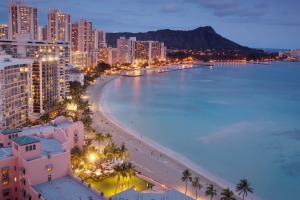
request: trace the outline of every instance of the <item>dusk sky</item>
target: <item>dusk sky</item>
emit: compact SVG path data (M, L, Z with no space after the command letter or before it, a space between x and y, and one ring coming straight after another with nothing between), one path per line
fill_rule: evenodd
M262 48L300 48L300 41L299 37L300 31L300 0L288 0L284 1L280 0L209 0L27 0L26 4L30 6L34 6L38 8L39 18L39 25L46 25L47 9L60 9L66 13L70 13L72 22L84 18L93 22L93 28L98 28L106 30L108 32L143 32L162 29L185 30L189 30L194 29L200 26L212 26L218 34L242 45L251 47ZM0 0L0 23L8 23L8 0Z

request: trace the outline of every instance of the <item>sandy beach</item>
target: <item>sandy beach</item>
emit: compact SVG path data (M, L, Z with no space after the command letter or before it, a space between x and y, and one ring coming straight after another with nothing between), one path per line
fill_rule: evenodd
M227 185L229 184L203 169L199 168L199 167L183 157L171 151L151 140L142 136L138 133L134 133L134 131L130 130L115 119L110 114L106 112L105 108L99 107L101 93L105 85L118 76L115 75L107 75L97 79L96 83L90 85L87 89L86 94L92 105L93 117L93 127L99 132L112 134L114 142L119 145L124 142L130 154L129 159L135 166L136 170L142 172L140 173L168 187L179 191L183 193L185 192L185 183L181 181L182 173L185 169L190 169L193 177L197 176L200 177L201 183L203 187L198 195L198 199L211 199L205 196L205 190L208 184L213 184L217 189L218 195L213 199L220 199L220 195L219 195L223 188L229 187L234 191L236 185ZM187 195L195 198L195 192L189 182ZM248 195L248 199L258 199L256 198Z

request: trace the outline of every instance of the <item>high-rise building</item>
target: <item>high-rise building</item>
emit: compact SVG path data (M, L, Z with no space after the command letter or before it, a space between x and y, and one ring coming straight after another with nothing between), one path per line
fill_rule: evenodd
M93 49L103 48L107 47L106 38L106 32L103 30L98 29L94 29L92 32L92 39L93 45Z
M92 22L88 21L84 19L82 19L78 22L74 22L76 23L72 24L72 42L73 48L72 46L72 51L87 52L88 52L93 49L92 30Z
M74 64L74 67L83 68L89 67L88 66L88 53L86 52L81 52L77 51L75 52L71 52L71 62L73 66Z
M29 118L32 111L32 97L31 84L32 76L31 78L32 69L32 65L33 61L29 59L12 59L12 57L8 55L0 55L0 131L9 128L13 128L22 126Z
M98 55L97 59L97 63L99 63L103 62L108 63L108 53L107 48L100 48L98 49L97 50L97 57Z
M88 65L89 67L93 67L97 66L98 62L98 50L96 49L94 49L90 51L88 55Z
M25 58L37 59L50 58L54 59L57 58L58 66L57 74L58 80L57 78L58 83L53 82L53 84L57 84L58 86L59 101L63 100L69 96L69 74L70 54L70 50L71 44L68 42L39 41L33 41L28 38L30 37L24 37L27 35L19 35L17 40L9 40L9 43L7 43L7 40L0 40L0 48L9 53L14 57Z
M5 24L0 24L0 39L8 39L8 26Z
M155 60L155 59L159 60L163 60L167 57L166 56L164 43L161 43L157 41L136 41L134 44L134 56L135 60L143 61L147 61L149 62Z
M114 65L119 62L119 53L118 48L115 48L110 47L106 48L101 48L97 49L97 54L93 55L96 56L97 56L97 63L105 62L106 63L112 65Z
M71 41L71 19L70 14L66 14L61 12L61 10L55 10L49 9L48 12L47 39L53 41Z
M107 63L111 65L115 65L118 61L119 63L118 54L118 49L116 48L108 47L107 50L107 56L108 60L107 58Z
M163 43L161 43L161 58L159 59L164 60L168 59L167 58L167 47L163 45L165 44Z
M48 40L47 37L47 25L44 25L46 26L42 28L42 36L43 40Z
M32 40L37 40L38 32L38 19L37 8L26 6L24 1L18 1L10 0L8 5L9 9L9 39L16 39L16 35L19 34L30 34Z
M59 100L59 96L58 87L59 87L58 74L59 69L58 65L57 58L48 57L46 58L42 58L34 61L32 68L32 86L33 108L33 112L37 114L43 114L50 111L53 109L53 105L57 104Z
M118 58L119 63L132 63L134 59L133 55L133 51L134 43L136 40L136 38L134 37L130 37L132 38L127 39L124 37L119 37L121 38L117 39L117 45L119 60Z
M38 33L37 40L41 40L39 41L43 40L43 26L38 26Z

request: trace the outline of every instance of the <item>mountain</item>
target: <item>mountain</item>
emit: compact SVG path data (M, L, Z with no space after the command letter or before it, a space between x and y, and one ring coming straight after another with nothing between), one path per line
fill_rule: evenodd
M132 37L136 37L137 40L143 41L150 40L164 42L165 46L169 49L180 49L203 50L207 49L226 50L231 50L248 51L252 49L242 46L221 36L221 35L217 34L213 28L209 26L201 27L192 30L185 31L181 30L170 30L168 29L155 31L151 31L143 33L131 33L127 32L119 33L107 33L107 43L113 47L116 47L117 39L124 35L127 38Z

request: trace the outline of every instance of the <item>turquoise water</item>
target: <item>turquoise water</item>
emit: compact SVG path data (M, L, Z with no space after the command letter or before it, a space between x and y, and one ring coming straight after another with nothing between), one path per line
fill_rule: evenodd
M105 105L114 117L130 128L166 147L183 155L202 167L233 184L244 178L248 179L254 189L256 196L266 200L278 200L285 199L294 200L299 199L300 183L300 63L277 62L269 65L249 64L216 64L212 67L202 67L166 73L150 73L141 77L121 77L108 85L105 94L106 101Z

